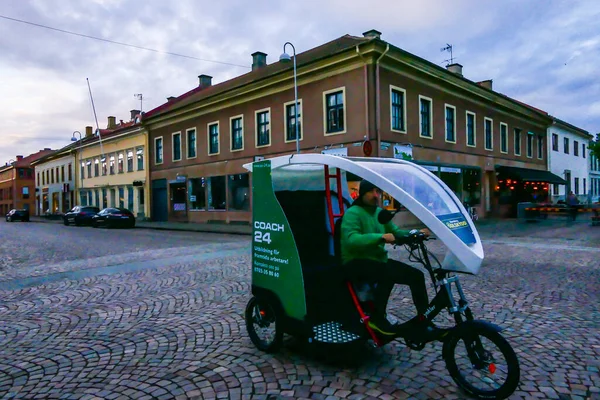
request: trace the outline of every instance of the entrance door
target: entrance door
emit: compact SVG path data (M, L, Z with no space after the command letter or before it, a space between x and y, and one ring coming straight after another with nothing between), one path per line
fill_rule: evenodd
M152 199L151 203L152 209L152 213L151 218L155 221L168 221L168 206L167 187L167 183L166 179L160 179L158 180L152 180Z

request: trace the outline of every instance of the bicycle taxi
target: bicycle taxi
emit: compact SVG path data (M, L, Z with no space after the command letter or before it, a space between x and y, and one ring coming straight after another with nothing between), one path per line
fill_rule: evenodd
M397 245L404 245L414 261L418 262L428 271L436 293L424 317L431 321L444 309L453 316L455 323L442 338L444 362L453 380L468 393L479 398L504 398L513 393L519 383L520 375L518 360L511 346L500 334L502 328L487 322L474 319L459 280L459 274L477 275L484 257L483 247L476 228L460 200L439 178L426 169L412 162L396 159L345 157L321 154L294 154L255 162L244 165L252 174L253 221L252 252L252 297L246 307L245 318L249 337L258 349L268 352L277 351L282 344L283 334L289 334L308 341L336 345L367 340L378 348L393 340L403 341L410 348L420 350L427 344L407 332L392 338L381 336L369 327L369 285L363 282L339 281L339 229L345 210L353 203L348 184L349 180L367 180L394 198L423 223L446 246L446 253L441 263L426 247L427 238L414 229L407 238L399 239ZM379 218L390 218L394 214L381 212Z

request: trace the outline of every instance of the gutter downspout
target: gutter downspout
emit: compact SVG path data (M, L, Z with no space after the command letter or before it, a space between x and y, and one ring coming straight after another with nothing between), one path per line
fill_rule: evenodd
M364 75L364 90L365 94L364 98L365 106L365 137L370 138L369 127L369 119L368 96L368 64L359 50L359 45L356 45L356 52L364 63L363 69Z
M376 110L376 126L377 148L377 156L380 157L381 147L380 120L380 90L379 67L379 62L385 55L389 50L389 43L386 44L386 49L376 61L375 63L376 67L376 77L375 81L376 89L376 98L375 102Z

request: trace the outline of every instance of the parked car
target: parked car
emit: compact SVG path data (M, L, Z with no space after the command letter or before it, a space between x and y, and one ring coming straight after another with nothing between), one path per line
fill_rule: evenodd
M68 226L71 222L78 226L83 225L92 225L92 217L100 211L99 207L91 206L75 206L68 212L64 214L63 219L64 225Z
M8 212L6 216L6 220L7 222L11 222L19 220L19 221L28 222L30 221L30 217L29 210L25 209L13 209Z
M123 208L114 208L110 207L102 210L98 213L92 217L92 223L93 227L120 227L131 228L135 227L135 217L133 213L127 209Z

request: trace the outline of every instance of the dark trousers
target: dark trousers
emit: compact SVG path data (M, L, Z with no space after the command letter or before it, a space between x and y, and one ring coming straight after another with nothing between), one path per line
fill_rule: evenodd
M404 263L391 259L386 263L374 262L376 261L359 259L360 260L354 260L342 266L344 276L354 281L365 281L371 283L377 283L377 289L375 290L374 297L376 312L379 316L384 316L389 298L395 284L409 285L413 300L418 314L424 314L427 308L429 303L424 274L419 270Z

